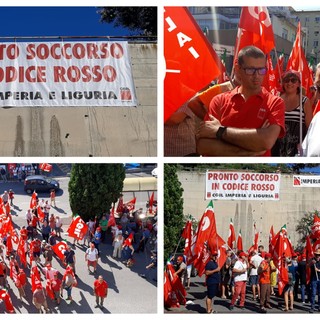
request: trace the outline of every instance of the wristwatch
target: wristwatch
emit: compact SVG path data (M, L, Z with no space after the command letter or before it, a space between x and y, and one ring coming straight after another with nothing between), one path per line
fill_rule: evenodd
M223 140L223 135L227 128L228 127L222 126L221 125L216 133L216 139L221 140Z

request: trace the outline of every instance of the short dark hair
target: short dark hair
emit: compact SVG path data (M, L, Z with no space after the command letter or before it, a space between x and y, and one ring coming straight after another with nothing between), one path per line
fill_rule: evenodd
M241 49L238 54L238 65L242 66L244 62L244 57L249 57L258 59L259 58L265 58L266 60L266 56L264 52L260 49L254 46L248 46Z

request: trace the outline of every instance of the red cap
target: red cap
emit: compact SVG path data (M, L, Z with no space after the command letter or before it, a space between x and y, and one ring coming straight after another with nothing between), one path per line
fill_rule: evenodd
M245 257L247 257L247 254L245 252L241 252L239 255L240 258Z
M178 256L177 259L178 262L182 262L183 260L183 256Z
M265 259L271 258L272 257L271 253L265 253Z
M211 254L214 256L218 256L218 252L217 251L213 251Z

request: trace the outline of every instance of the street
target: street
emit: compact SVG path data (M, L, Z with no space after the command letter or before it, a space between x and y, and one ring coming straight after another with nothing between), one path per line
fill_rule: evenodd
M206 288L204 284L205 276L200 277L191 277L191 281L190 290L187 291L187 296L186 298L187 302L185 306L181 306L178 308L165 309L165 314L177 314L181 313L185 314L190 313L190 314L197 313L206 313ZM259 301L253 301L251 288L247 284L246 293L245 308L241 309L235 306L234 310L230 311L229 308L230 303L230 299L223 299L219 297L214 297L213 309L217 311L217 313L241 313L245 314L252 313L259 313ZM285 314L300 313L309 314L310 305L309 303L303 304L300 302L294 302L294 310L287 312L281 311L284 306L284 301L283 297L271 296L271 306L274 308L266 310L268 314L280 313Z
M94 313L98 314L107 313L156 313L157 309L157 283L153 280L156 276L156 270L146 271L145 266L150 263L150 246L143 252L134 254L135 263L132 268L127 268L120 260L112 258L111 234L107 235L106 243L100 245L101 256L96 275L88 274L87 267L84 259L86 247L77 244L74 249L76 256L76 270L78 285L72 291L73 302L69 305L66 300L66 292L64 289L64 295L60 305L58 306L47 297L48 306L52 313ZM15 192L14 204L12 212L12 218L15 228L20 229L21 226L26 225L25 213L29 207L30 200L30 196L25 193L23 189L23 182L6 182L0 181L0 192L11 189ZM63 233L62 238L66 240L72 245L73 239L68 237L65 233L71 221L71 210L69 205L68 192L68 185L69 177L58 177L57 180L59 181L61 190L56 193L56 208L50 208L50 214L59 215L63 222ZM12 280L8 277L10 287L9 291L16 313L37 313L36 307L32 304L32 296L29 273L28 267L26 273L28 277L28 283L25 290L27 297L21 302L18 298L18 291ZM94 308L95 302L95 297L93 294L93 283L100 274L107 282L109 286L108 296L105 301L103 309L98 308ZM60 272L60 280L64 272L64 268L59 258L54 257L52 266ZM39 200L44 199L49 201L49 194L39 194ZM4 303L0 303L0 313L5 313L5 308ZM41 254L41 262L45 261ZM43 286L45 287L45 281L42 281ZM43 274L41 279L44 280ZM40 233L39 237L42 240Z

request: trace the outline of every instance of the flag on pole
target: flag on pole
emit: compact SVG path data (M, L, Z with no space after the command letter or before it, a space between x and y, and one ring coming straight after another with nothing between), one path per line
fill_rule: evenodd
M164 83L164 121L167 121L172 114L180 107L199 91L220 75L222 66L219 58L195 20L186 7L165 7L164 16L164 54L166 66L166 73Z
M123 196L120 196L119 200L118 201L116 212L118 213L122 213L123 209Z
M47 163L41 163L39 166L40 170L44 171L45 172L51 172L52 170L52 165Z
M191 250L192 232L192 222L189 220L188 219L184 228L181 236L185 239L185 242L184 255L188 257L191 255ZM187 261L189 260L187 257Z
M34 209L37 205L37 193L34 191L32 194L30 201L30 206L29 204L30 209Z
M64 261L64 252L66 251L67 247L67 242L64 240L61 241L52 246L52 248L54 252L59 258L62 261Z
M116 222L114 214L114 206L112 206L112 207L109 218L107 227L115 226L116 224Z
M88 228L88 226L81 217L77 215L72 220L67 230L69 236L74 238L78 240L82 240L84 236L87 232Z
M154 195L154 192L153 191L149 199L149 213L151 214L153 211Z
M315 239L320 238L320 218L316 215L318 214L314 214L313 223L311 227L311 233L310 237L313 239Z
M233 249L234 244L236 240L236 238L234 226L232 220L233 219L230 219L229 230L229 234L227 242L229 247L232 249Z
M242 241L241 228L238 235L237 244L237 250L239 251L243 251L243 243Z
M309 284L311 277L311 270L309 264L309 260L310 262L314 255L314 252L311 243L310 238L308 235L306 238L306 244L305 251L307 264L305 265L307 266L306 271L306 283Z

